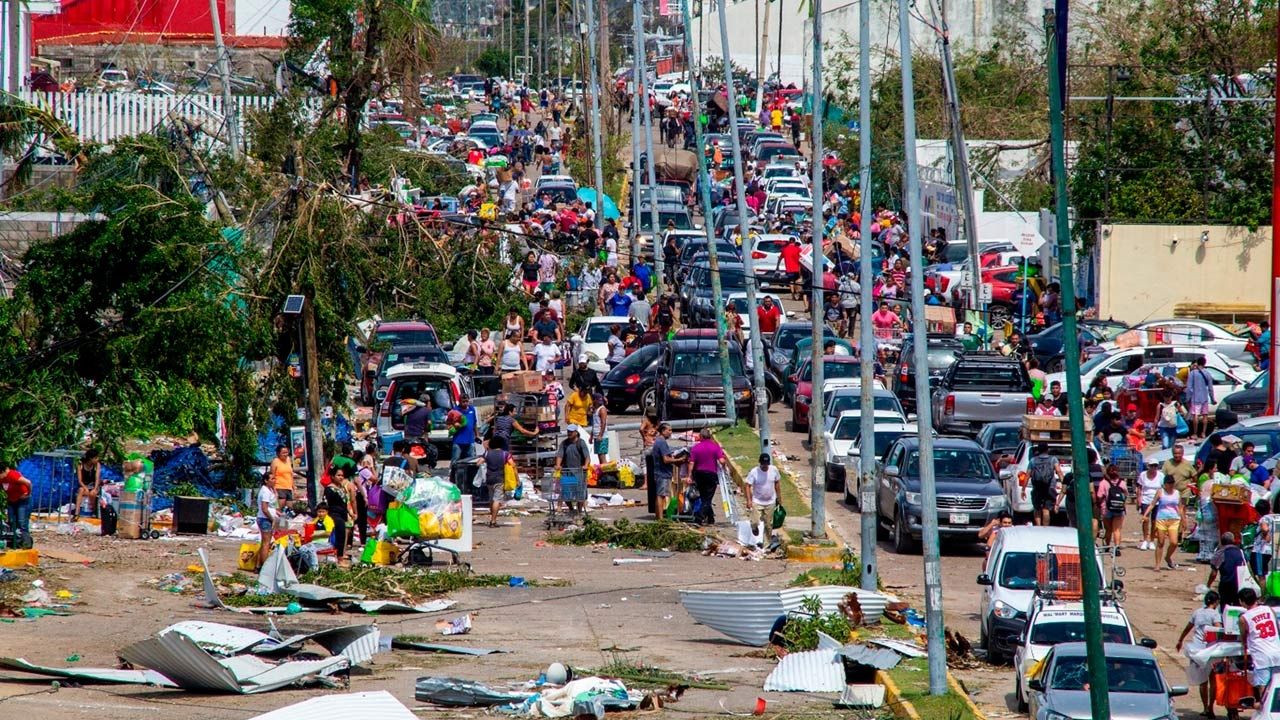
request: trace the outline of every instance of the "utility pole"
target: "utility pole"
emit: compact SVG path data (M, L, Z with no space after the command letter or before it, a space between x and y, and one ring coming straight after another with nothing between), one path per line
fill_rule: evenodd
M780 88L782 84L781 68L781 64L783 37L783 25L784 11L783 0L777 0L779 5L778 22L778 37L777 66L778 84Z
M308 507L313 511L318 501L319 479L324 462L322 426L320 416L320 377L316 336L314 296L305 298L302 309L303 355L302 362L306 378L306 424L310 459L308 463L307 484Z
M642 132L646 150L647 181L651 194L650 203L651 245L656 256L660 254L659 239L661 231L657 206L656 187L656 161L652 132L654 128L648 82L648 71L644 35L644 19L643 0L634 0L635 18L638 24L636 29L638 54L636 59L641 75L645 80L641 87L640 103L644 114ZM639 258L632 257L633 264Z
M603 0L599 0L599 6L597 10L599 14L599 44L598 69L599 83L601 87L609 87L611 62L610 47L610 27L609 4ZM602 111L604 115L609 115L609 111L606 106ZM596 121L604 123L604 116L599 116ZM588 2L595 2L598 0L584 0ZM620 129L620 125L616 126Z
M761 42L757 55L757 90L755 102L755 112L758 117L763 105L763 101L766 59L769 45L769 36L770 4L769 0L758 0L764 3L764 15ZM779 45L781 45L781 35L779 35Z
M241 152L239 138L238 115L232 99L230 76L228 58L220 26L221 22L216 0L209 0L212 24L212 30L217 56L217 64L222 86L221 91L223 102L223 115L227 130L227 136L230 153L233 159L239 159Z
M602 124L600 117L600 93L602 89L596 81L595 69L597 60L594 51L594 44L588 40L587 45L589 49L591 110L590 125L593 149L594 190L596 194L595 203L595 228L603 227L605 206L603 197L602 142L601 138ZM596 25L593 15L592 3L587 1L587 22L590 32L596 32Z
M21 31L24 0L9 0L7 11L7 24L8 40L7 44L9 52L7 72L8 76L8 91L16 95L22 88L22 76L21 72L22 62Z
M632 71L633 81L632 104L632 167L631 190L632 227L630 233L630 254L633 261L641 255L639 236L641 231L640 194L640 140L642 112L641 104L641 83L647 81L642 77L639 59L643 52L641 34L636 29L642 25L640 4L633 1L632 5L633 17L633 66ZM656 226L651 241L656 243ZM654 158L649 157L647 162L652 163ZM585 0L590 3L595 0ZM651 197L651 202L657 199Z
M1071 438L1079 553L1086 571L1081 573L1089 690L1092 717L1110 718L1108 679L1102 638L1100 573L1094 571L1096 552L1092 527L1092 499L1083 426L1084 421L1074 283L1074 260L1068 218L1068 194L1064 140L1065 85L1064 80L1067 57L1067 0L1055 0L1055 8L1045 8L1046 48L1048 57L1052 172L1055 191L1055 221L1063 315L1063 345Z
M810 297L811 314L811 394L809 408L811 511L811 535L815 538L825 538L825 452L823 391L825 379L824 344L824 299L825 254L823 250L823 236L825 228L823 213L824 192L823 187L823 117L825 106L823 99L822 66L822 0L812 0L813 31L811 169L812 199ZM870 411L870 406L864 406L863 413Z
M548 55L546 39L546 14L545 5L547 0L541 0L538 7L539 17L539 26L538 47L539 51L538 66L538 87L545 87L546 83L547 61Z
M973 205L973 188L961 118L945 9L943 2L940 24L940 36L944 94L946 99L954 166L955 187L960 199L960 206L964 215L964 228L970 260L970 287L971 299L970 306L979 311L980 317L985 318L985 304L981 299L980 288L982 284L976 215L976 210Z
M717 332L717 347L720 364L721 382L726 404L726 418L735 424L737 419L731 374L728 345L728 331L714 230L711 224L712 208L710 193L710 178L703 143L703 135L701 119L700 84L693 70L692 55L692 34L690 28L689 0L682 0L683 30L686 69L693 105L691 109L694 121L695 139L694 144L699 168L698 187L703 214L703 227L708 243L708 255ZM655 243L655 254L658 259L658 276L662 276L662 253Z
M1280 152L1273 152L1273 186L1272 209L1272 291L1270 321L1271 342L1269 347L1259 349L1269 358L1269 407L1268 412L1274 414L1280 409L1280 374L1277 370L1276 363L1280 355L1277 351L1280 347L1278 341L1277 324L1280 320ZM1274 103L1274 123L1273 148L1280 148L1280 101ZM1280 68L1280 45L1277 45L1277 62L1276 67ZM1277 23L1277 41L1280 42L1280 23ZM1279 98L1280 91L1276 91Z
M922 219L919 203L919 187L917 163L915 105L910 37L909 0L899 0L899 15L904 135L904 190L909 242L914 364L918 370L915 375L917 411L919 463L921 481L922 527L928 660L930 695L941 695L947 693L946 647L943 634L944 628L936 488L935 483L932 422L929 395L927 342L924 342L923 262L921 233Z
M871 260L873 244L870 229L872 218L871 177L871 155L872 151L870 53L870 3L862 2L859 9L860 66L859 71L859 128L860 156L859 160L860 226L860 363L862 408L873 408L873 396L875 341L870 320L873 311L872 292L873 277ZM876 555L877 551L875 504L875 452L863 452L860 456L859 500L862 561L861 588L873 591L877 589ZM860 416L861 444L864 449L875 447L874 412L862 412Z
M530 64L530 36L529 32L530 12L529 0L522 0L523 12L523 55L521 67L521 73L522 83L527 89L528 85Z
M757 283L750 244L749 211L746 204L741 143L737 130L738 124L736 102L737 92L734 83L732 65L729 53L729 39L726 15L726 0L718 0L718 9L722 63L727 96L727 108L730 127L729 132L734 163L734 178L737 212L739 223L737 231L741 242L747 300L747 312L757 327ZM761 336L759 330L751 333L749 344L753 369L753 394L762 453L769 453L770 437L767 390L764 377L764 363Z

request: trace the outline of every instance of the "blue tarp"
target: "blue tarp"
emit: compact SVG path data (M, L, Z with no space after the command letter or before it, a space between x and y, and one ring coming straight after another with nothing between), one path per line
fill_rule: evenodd
M221 497L234 492L235 488L223 487L223 473L213 470L208 459L196 444L171 450L155 450L149 456L154 465L152 510L171 508L173 500L168 496L175 485L190 482L206 497ZM18 470L32 482L33 512L55 511L60 506L73 502L76 489L73 456L58 453L37 455L18 462ZM104 482L118 482L123 479L119 467L104 464L101 475Z
M616 204L613 199L604 193L604 219L620 219L620 213ZM598 207L595 201L596 197L596 193L594 188L586 187L580 187L577 191L577 197L585 203L591 203L593 207Z
M269 464L275 456L277 446L289 446L288 437L288 428L283 417L278 415L273 415L271 423L267 430L259 435L256 456L258 464ZM352 424L344 417L339 414L336 418L337 422L336 435L331 427L333 420L322 420L322 427L327 435L333 435L338 443L352 440ZM300 420L293 424L301 424Z

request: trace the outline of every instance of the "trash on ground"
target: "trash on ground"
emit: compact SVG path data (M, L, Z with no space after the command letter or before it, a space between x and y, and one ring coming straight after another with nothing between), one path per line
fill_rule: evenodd
M901 655L889 649L872 649L862 644L847 644L837 650L837 657L855 665L859 665L876 670L888 670L897 666L901 660Z
M514 702L522 702L532 695L524 692L505 692L497 690L479 682L447 677L423 677L418 679L415 685L415 700L453 707L489 707Z
M858 597L865 624L876 624L883 612L887 598L883 594L846 586L819 586L776 590L746 591L702 590L680 590L681 603L694 620L747 645L764 646L769 642L771 632L778 619L798 610L806 596L816 596L822 601L822 613L836 613L842 600L851 593Z
M927 651L923 648L915 644L903 641L885 638L868 638L866 643L890 649L908 658L922 658L927 657Z
M376 718L380 720L417 720L417 716L387 691L373 691L345 694L335 694L314 698L287 706L261 715L255 716L249 720L314 720L318 718Z
M119 653L120 657L132 665L152 669L170 680L182 690L252 694L293 686L321 683L321 679L350 668L350 661L342 655L314 660L294 660L272 663L250 655L240 655L219 660L184 635L175 632L158 635L123 648Z
M839 700L835 702L837 708L879 708L884 705L886 689L884 685L874 684L849 684L845 687Z
M781 659L778 665L766 679L763 687L764 691L803 692L841 692L845 686L845 674L844 667L837 657L838 651L829 649L789 653Z
M435 624L436 629L444 636L467 634L472 630L472 616L467 614L450 619L444 619L438 620Z
M623 565L651 563L654 559L650 558L614 558L612 562L613 566L619 566Z
M391 638L390 647L396 649L474 656L482 656L491 654L504 653L509 651L499 649L477 648L456 645L423 643L412 640L404 640L397 638Z

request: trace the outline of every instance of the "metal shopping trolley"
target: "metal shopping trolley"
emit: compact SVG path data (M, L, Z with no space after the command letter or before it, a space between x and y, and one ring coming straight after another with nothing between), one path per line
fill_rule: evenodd
M1115 465L1121 478L1125 480L1125 486L1131 499L1136 498L1136 480L1142 466L1143 461L1141 453L1131 448L1124 442L1114 442L1099 441L1100 460L1103 465Z
M558 475L553 471L542 479L542 495L549 503L549 512L546 524L549 530L575 522L585 515L587 494L586 473L582 471L561 471ZM570 508L569 503L575 503L577 508ZM562 502L565 506L563 511L559 508Z

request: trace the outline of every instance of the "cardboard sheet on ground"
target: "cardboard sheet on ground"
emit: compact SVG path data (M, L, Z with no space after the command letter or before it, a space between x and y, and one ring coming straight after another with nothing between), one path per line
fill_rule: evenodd
M319 718L338 718L392 720L417 720L417 716L385 690L345 694L337 694L314 698L287 706L252 718L249 720L315 720Z
M254 656L242 655L220 660L201 648L190 638L178 632L170 632L141 641L120 650L119 656L134 665L152 669L170 680L181 689L242 694L252 694L297 685L304 685L350 667L349 659L341 655L317 660L270 663Z

